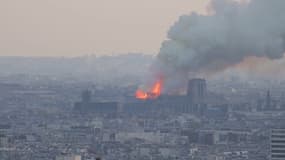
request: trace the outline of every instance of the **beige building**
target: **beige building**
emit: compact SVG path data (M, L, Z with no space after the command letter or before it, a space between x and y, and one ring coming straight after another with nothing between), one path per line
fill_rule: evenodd
M57 160L81 160L81 156L79 155L59 155L61 156L57 156L56 159Z

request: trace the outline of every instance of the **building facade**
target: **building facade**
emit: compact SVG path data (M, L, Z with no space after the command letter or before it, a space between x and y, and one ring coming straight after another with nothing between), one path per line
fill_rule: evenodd
M271 160L285 160L285 129L272 129L271 132L270 140L271 142L271 152L270 150L271 156Z

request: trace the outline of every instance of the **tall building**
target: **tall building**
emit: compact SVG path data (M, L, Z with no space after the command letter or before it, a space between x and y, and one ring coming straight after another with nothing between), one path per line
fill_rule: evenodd
M91 100L91 95L92 95L91 91L87 90L86 90L84 91L83 91L81 96L82 100L82 102L90 102Z
M271 132L270 140L271 142L271 160L285 160L285 129L272 129Z
M191 79L188 84L187 94L192 102L193 103L204 103L206 98L207 91L206 86L206 80L204 79Z
M268 89L266 96L266 107L265 105L266 109L266 110L270 110L271 108L271 95L269 90Z

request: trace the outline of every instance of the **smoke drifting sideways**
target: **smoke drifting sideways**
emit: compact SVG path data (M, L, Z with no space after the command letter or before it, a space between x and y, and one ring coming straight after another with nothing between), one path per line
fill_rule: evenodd
M163 42L155 63L153 67L155 74L163 75L170 85L176 86L175 80L180 79L176 76L181 76L181 79L185 79L189 74L193 76L201 75L214 74L235 66L242 62L249 57L263 57L272 60L282 58L285 50L285 0L251 0L246 3L230 0L212 0L210 3L209 13L205 16L194 12L189 15L182 15L179 19L170 29L168 33L168 39Z

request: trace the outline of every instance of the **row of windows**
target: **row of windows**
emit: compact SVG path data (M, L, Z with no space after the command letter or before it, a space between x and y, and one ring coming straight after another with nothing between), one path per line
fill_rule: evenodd
M272 133L284 133L285 135L285 130L272 130Z
M271 148L285 148L285 145L272 145Z
M272 154L277 153L284 153L285 155L285 150L272 150L272 152L271 150Z
M272 138L285 138L285 135L272 135Z
M285 155L273 155L270 157L275 158L285 158Z
M275 143L285 143L285 140L273 140L270 142Z

